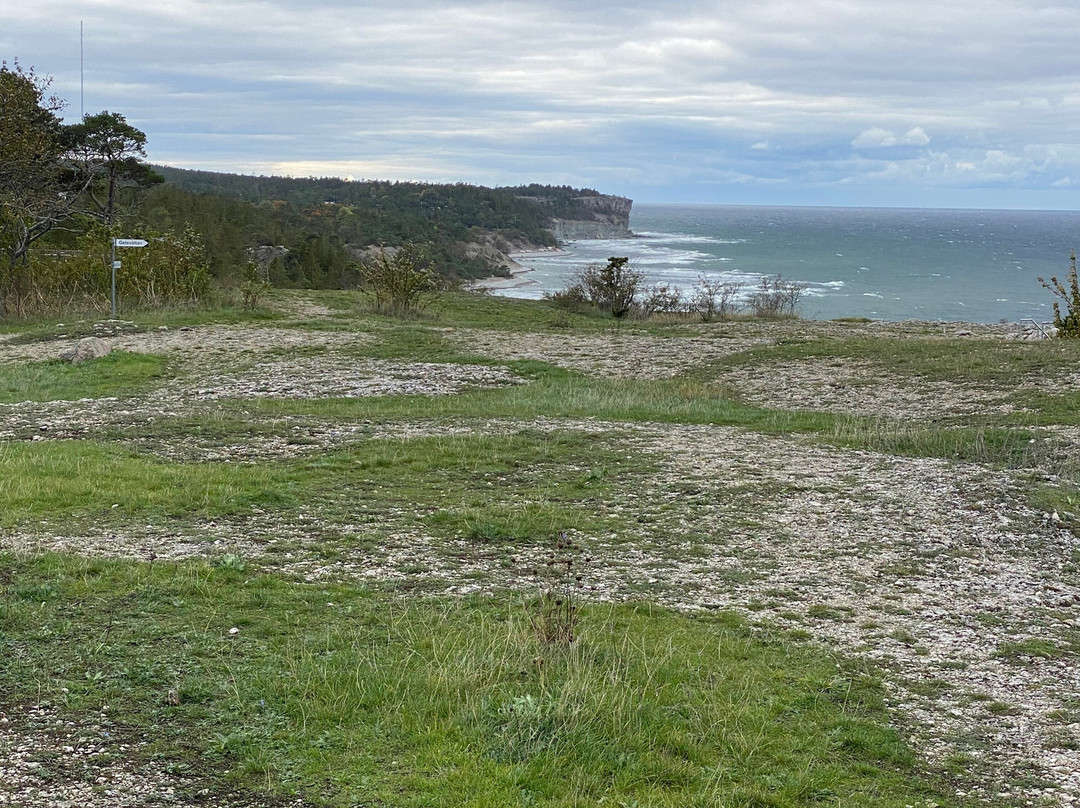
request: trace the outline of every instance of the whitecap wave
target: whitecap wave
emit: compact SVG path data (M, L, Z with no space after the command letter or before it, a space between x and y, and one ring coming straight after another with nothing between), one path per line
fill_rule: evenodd
M709 244L742 244L747 243L747 239L730 239L711 236L690 234L647 231L639 231L636 235L651 242L664 243Z

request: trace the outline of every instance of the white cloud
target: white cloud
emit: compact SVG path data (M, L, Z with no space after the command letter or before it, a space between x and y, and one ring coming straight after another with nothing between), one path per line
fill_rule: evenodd
M851 143L852 147L858 149L864 149L895 146L898 142L894 134L888 130L879 127L876 127L862 131Z
M1080 9L1073 0L911 0L903 5L861 0L689 0L674 5L632 0L523 2L519 0L374 0L360 5L350 0L238 0L226 6L205 0L149 4L136 0L54 0L6 0L0 35L0 59L14 57L56 77L55 89L78 103L78 19L86 22L87 111L115 108L148 133L151 157L196 166L312 166L446 173L462 179L497 176L524 181L559 174L590 185L612 177L616 192L633 193L633 183L672 168L671 198L678 199L677 166L720 187L753 183L826 188L841 182L907 184L914 189L979 181L1045 187L1080 172L1080 136L1074 123L1080 96L1080 67L1073 55L1080 33Z
M927 146L931 140L922 127L918 126L907 131L901 139L902 144L913 146Z
M907 146L927 146L930 142L930 138L921 126L910 128L903 136L897 137L892 131L877 127L865 130L851 141L852 148L863 149L891 147L900 145Z

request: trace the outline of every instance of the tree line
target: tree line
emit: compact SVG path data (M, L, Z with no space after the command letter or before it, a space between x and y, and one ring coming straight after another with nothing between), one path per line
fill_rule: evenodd
M124 252L123 286L134 302L154 304L197 299L213 286L239 285L266 244L274 247L262 268L275 285L344 289L364 279L357 259L369 246L404 246L422 255L443 278L474 278L505 272L478 243L498 250L555 245L549 226L551 217L589 216L578 200L597 191L535 185L509 188L330 178L257 177L154 166L146 162L147 137L120 113L104 111L66 125L60 115L66 103L50 91L50 80L18 64L0 63L0 304L0 316L29 313L43 308L98 307L109 272L108 250L112 237L144 237L152 242L146 250ZM156 273L173 279L159 284Z

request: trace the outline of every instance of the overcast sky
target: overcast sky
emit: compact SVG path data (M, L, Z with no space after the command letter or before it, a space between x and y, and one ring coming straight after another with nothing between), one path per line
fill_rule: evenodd
M55 90L69 101L68 121L80 113L79 22L85 30L85 111L119 111L148 135L150 160L177 166L248 173L509 184L539 182L593 187L640 201L1080 209L1080 4L1075 0L658 0L534 0L530 2L287 0L236 3L229 0L0 0L0 57L53 76Z

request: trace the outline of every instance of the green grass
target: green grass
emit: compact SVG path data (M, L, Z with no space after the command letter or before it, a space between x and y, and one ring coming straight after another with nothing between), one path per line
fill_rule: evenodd
M12 526L40 519L58 520L114 518L160 519L190 515L209 519L253 508L289 508L301 501L318 504L339 518L375 523L394 521L426 525L440 535L470 537L482 542L535 542L561 530L598 530L615 520L596 507L581 507L587 501L608 497L615 486L627 486L651 466L645 459L628 463L618 441L603 446L577 434L525 432L505 436L473 435L366 441L341 450L273 463L233 463L171 462L112 444L82 441L13 442L0 447L0 525Z
M813 431L831 427L836 417L826 413L777 411L753 407L724 398L709 386L689 380L621 380L589 378L536 361L505 363L521 375L531 379L531 384L473 391L454 396L431 397L421 396L307 400L261 400L244 403L246 408L258 415L269 417L304 415L332 419L370 419L384 421L407 419L514 418L593 418L608 421L735 425L776 433Z
M814 339L785 341L781 344L752 349L711 363L712 372L735 365L763 365L810 359L856 359L880 365L882 373L944 381L992 384L1008 387L1033 374L1052 373L1075 365L1080 359L1080 340L1052 340L1033 342L1010 340L895 338L854 338L850 339Z
M86 441L50 441L37 443L11 442L0 446L0 526L9 527L36 519L86 519L110 514L161 518L186 514L209 516L226 514L255 505L276 506L292 503L297 478L286 468L199 463L173 464L138 455L120 447Z
M165 360L158 356L116 351L99 359L73 364L58 359L17 365L0 365L0 403L15 403L25 401L73 400L133 394L153 387L167 372Z
M580 612L579 639L571 646L545 644L533 629L527 604L510 600L399 600L355 587L302 585L248 574L229 566L141 564L45 557L32 559L2 558L0 665L6 707L30 699L56 702L70 719L95 716L105 703L125 733L137 732L150 742L132 753L159 770L192 776L213 794L236 789L297 793L330 806L580 806L600 804L666 806L906 806L923 801L956 804L919 775L910 752L889 726L880 684L871 672L847 667L819 650L759 639L734 616L685 616L649 606L588 605Z

